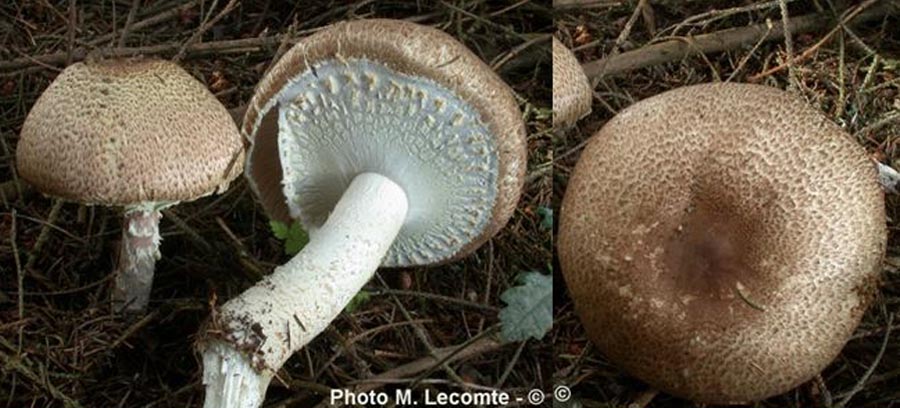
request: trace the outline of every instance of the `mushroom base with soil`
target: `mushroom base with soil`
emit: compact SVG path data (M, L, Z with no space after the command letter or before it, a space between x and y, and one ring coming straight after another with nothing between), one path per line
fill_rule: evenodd
M207 333L214 338L200 345L203 356L203 382L206 387L205 407L231 408L244 407L258 407L261 403L270 380L287 359L323 331L374 274L404 223L408 209L407 195L401 187L386 177L372 173L364 173L355 177L321 228L310 231L311 240L303 250L283 266L277 267L273 273L239 296L227 302Z

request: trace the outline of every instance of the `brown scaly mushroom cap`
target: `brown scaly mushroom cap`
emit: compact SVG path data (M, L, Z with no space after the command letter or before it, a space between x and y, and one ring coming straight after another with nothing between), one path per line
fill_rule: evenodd
M338 23L302 40L285 54L259 84L245 116L243 131L250 142L246 177L270 217L285 222L298 217L309 230L321 225L355 175L365 172L381 173L401 186L409 198L409 216L383 262L384 266L426 265L457 259L471 252L501 229L513 213L523 184L526 159L525 132L521 114L509 87L464 45L442 31L408 22L376 19ZM278 109L279 104L288 104L291 109Z
M754 401L788 391L816 375L837 356L859 322L876 291L886 240L884 201L875 170L862 149L844 131L794 96L774 88L744 84L708 84L675 89L637 103L612 118L588 143L572 175L563 202L558 250L567 285L588 335L605 355L631 374L666 392L703 403L727 404Z
M176 64L162 60L148 59L77 63L66 68L38 99L25 121L17 151L17 166L21 176L45 194L88 204L131 206L147 202L170 202L189 201L217 191L221 192L241 172L243 164L243 147L240 135L227 111L205 87Z
M592 93L590 84L574 53L553 36L552 43L553 65L553 126L564 129L574 126L579 119L590 113L591 109Z

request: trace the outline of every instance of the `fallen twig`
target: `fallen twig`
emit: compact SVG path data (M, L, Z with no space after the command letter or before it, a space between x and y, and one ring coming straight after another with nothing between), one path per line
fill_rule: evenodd
M296 19L288 28L282 38L271 60L270 60L261 77L265 77L278 61L289 48L291 39L296 38L296 32L297 24ZM246 110L246 106L243 106L240 112L240 120L237 119L237 116L232 115L237 123L239 127L241 127L243 114Z
M264 268L258 265L258 261L249 252L241 241L228 226L222 218L217 216L215 218L217 223L223 231L230 239L234 248L236 249L239 262L244 268L243 268L248 278L254 281L262 279L267 273Z
M174 211L170 208L162 211L163 215L167 220L172 222L177 228L187 235L188 238L202 248L203 251L210 252L214 251L214 247L195 230L189 225Z
M258 52L279 45L283 35L272 35L274 36L201 43L188 46L185 52L187 56L198 56L216 53L223 54ZM12 60L0 62L0 74L28 67L39 63L51 65L66 63L67 52L57 52L38 56L18 58ZM177 44L162 44L150 46L112 49L100 51L103 57L129 57L141 55L152 55L167 54L177 52L181 46ZM72 51L72 62L83 60L91 51L83 47L79 47Z
M457 305L478 310L497 313L499 312L499 308L480 303L438 294L416 291L393 289L374 289L370 294L375 296L380 295L389 295L410 296L423 298Z
M67 45L67 65L71 63L72 59L72 54L74 49L77 14L77 7L76 0L69 0L68 11Z
M229 0L229 1L222 10L214 17L210 19L208 15L201 24L197 31L184 43L173 59L175 62L179 61L183 58L188 47L194 44L200 40L205 32L237 7L237 0Z
M550 42L551 35L542 35L536 36L530 40L524 42L505 53L497 57L490 65L492 70L496 72L500 70L503 66L523 52L536 44L546 42Z
M410 377L429 372L439 365L448 364L499 349L504 345L491 336L485 336L471 339L459 345L435 349L431 355L389 370L369 378L356 382L352 392L359 394L375 390L392 383L401 382L408 382ZM324 395L329 391L315 386L316 383L305 382L301 383L294 382L290 385L298 385ZM344 405L338 401L333 405L326 400L316 406L340 407ZM473 385L465 382L459 382L460 386L467 388ZM427 384L428 380L420 381Z
M137 13L137 11L140 7L140 0L133 0L132 5L127 16L125 24L119 36L119 39L117 43L117 47L121 48L125 47L126 43L127 37L132 27L133 21Z
M608 8L620 6L624 1L608 0L553 0L552 3L553 8L557 10L564 9L574 9L578 8L582 9L601 8Z
M849 392L844 395L843 399L834 406L837 408L841 408L845 407L852 397L864 388L866 383L869 379L880 362L884 354L889 343L891 328L894 316L892 313L888 318L884 338L878 353L872 363L863 375Z
M34 372L28 363L28 359L6 354L0 350L0 360L3 364L3 368L13 370L22 375L31 382L43 388L55 399L62 401L63 405L68 408L81 408L82 406L76 401L62 392L50 382L46 375L42 376ZM9 349L15 349L1 337L0 338L0 344ZM38 371L44 371L42 368Z
M199 2L199 0L192 0L183 4L149 18L136 22L131 26L129 31L133 32L162 23L180 16L184 12L196 6ZM116 34L117 33L113 32L98 37L87 43L95 46L111 40L115 38Z
M662 35L671 30L671 36L677 36L680 29L689 25L694 26L707 26L714 22L737 14L766 9L779 5L780 0L767 1L769 2L754 3L744 6L721 9L713 9L706 12L689 17L679 23L670 29L663 30ZM787 0L790 2L795 0Z
M858 6L852 11L842 18L840 22L820 40L815 44L807 49L794 59L790 54L787 60L782 64L752 76L748 80L755 81L784 69L792 67L794 63L799 62L808 58L823 45L837 32L844 26L848 24L858 15L864 10L879 0L868 0ZM881 3L887 5L894 4L894 8L897 8L897 5L890 1Z
M658 395L659 391L655 389L648 389L638 395L632 403L628 404L627 408L644 408Z
M794 56L794 50L791 32L787 27L789 27L790 21L788 8L786 0L779 0L779 5L782 18L782 24L785 28L784 33L785 50L787 54L786 59L786 65L788 66L789 72L788 90L794 90L796 87L796 80L797 76L793 60Z
M114 341L109 345L108 349L112 350L116 348L141 329L147 325L159 315L159 310L157 309L150 313L145 316L135 323L130 326ZM99 350L104 350L102 349L96 349Z
M31 270L33 267L42 249L49 237L49 233L55 222L63 205L63 200L59 199L53 199L53 205L41 230L28 256L27 261L25 266L25 270Z
M452 346L438 349L431 355L397 367L365 380L360 381L354 389L355 392L365 392L379 388L385 384L379 380L389 379L408 378L434 368L439 362L449 363L470 358L489 351L497 350L504 345L493 337L484 337L468 345Z
M460 383L464 383L461 377L457 374L455 370L447 364L446 359L438 357L438 349L434 347L424 329L419 324L412 324L413 331L423 345L425 345L431 355L436 358L439 365L451 379ZM413 322L414 320L406 308L396 295L391 294L390 296L399 309L404 318L409 322ZM382 275L376 274L376 277L385 288L388 288L388 286L381 276Z
M16 240L18 239L16 226L17 222L16 217L16 211L14 208L11 212L10 235L10 245L12 250L17 273L17 308L19 321L24 320L24 275L17 247ZM24 326L19 326L17 332L18 336L18 340L16 352L20 355L23 344L24 332Z
M637 19L641 14L642 9L646 6L646 0L639 0L627 22L617 38L616 37L615 43L612 49L612 53L617 53L622 45L627 39L630 35L632 29Z
M725 51L751 45L762 39L768 41L784 39L785 28L781 25L758 24L750 26L719 31L687 38L677 38L645 46L635 50L626 52L583 64L582 67L589 78L594 78L618 74L641 68L679 60L690 55L703 54ZM791 19L787 28L793 34L809 32L827 27L834 20L829 15L814 13ZM844 23L858 23L880 18L886 15L897 13L900 6L895 2L883 1L856 15Z
M31 192L27 185L20 185L17 180L11 180L0 182L0 201L6 203L17 200L21 197L26 196Z

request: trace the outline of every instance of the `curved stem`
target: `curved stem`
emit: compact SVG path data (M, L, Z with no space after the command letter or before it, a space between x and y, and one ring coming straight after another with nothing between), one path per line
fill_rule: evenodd
M206 386L205 407L258 407L262 402L270 380L287 359L325 329L372 276L403 225L408 209L407 197L401 187L385 177L365 172L354 179L337 204L325 224L315 231L309 244L295 257L251 288L225 304L218 319L214 319L214 330L220 330L218 338L203 345L203 382Z
M113 295L114 307L116 311L140 312L145 309L149 301L156 261L160 258L159 245L161 239L158 226L161 215L160 211L141 209L126 209L122 231L122 236Z

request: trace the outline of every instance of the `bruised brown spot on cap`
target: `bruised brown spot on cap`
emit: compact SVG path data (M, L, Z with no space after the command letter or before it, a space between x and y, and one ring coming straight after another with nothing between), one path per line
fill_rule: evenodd
M699 214L695 211L683 225L680 233L673 235L666 248L667 270L671 273L674 287L679 294L724 301L730 295L737 282L752 280L754 274L745 259L746 254L740 241L741 227L707 214Z

